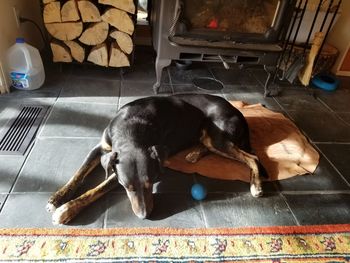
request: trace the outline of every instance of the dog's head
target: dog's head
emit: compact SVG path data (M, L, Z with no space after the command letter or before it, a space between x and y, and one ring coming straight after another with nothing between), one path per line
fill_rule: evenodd
M101 162L107 173L114 172L117 174L119 183L125 188L128 197L131 203L132 209L136 216L142 219L147 218L152 211L153 207L153 194L152 196L153 185L158 179L161 173L163 161L165 157L165 152L163 148L158 146L152 146L147 149L134 148L130 148L126 151L116 153L112 152L105 155L101 158Z

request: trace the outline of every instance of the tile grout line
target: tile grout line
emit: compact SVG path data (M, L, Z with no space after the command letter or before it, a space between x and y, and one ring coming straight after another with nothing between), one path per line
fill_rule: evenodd
M222 91L225 89L225 85L220 79L216 78L212 70L211 71L211 67L207 67L209 66L206 67L212 76L212 78L218 82L220 82L222 85L224 87L220 90L219 94L217 94L218 96L220 93L220 96L226 99L227 101L227 99L224 92ZM216 95L215 93L214 94Z
M326 155L327 154L323 153L321 149L315 144L315 146L319 152L321 152L324 157L334 169L339 175L341 177L348 187L350 187L350 182L348 182L348 181L333 163Z
M63 90L66 85L67 83L68 85L68 78L67 76L63 76L64 80L63 79L63 84L56 98L55 102L57 102L63 91Z
M110 103L96 102L80 101L70 101L66 100L66 101L63 99L59 100L58 100L56 104L55 102L55 106L57 104L71 103L72 104L90 104L107 105L114 105L117 103ZM118 96L115 96L116 99L118 99Z
M279 193L290 195L327 195L344 194L350 194L350 189L348 190L314 190L296 191L282 191Z
M289 118L289 114L287 112L279 102L277 98L278 96L279 95L275 96L272 96L272 98L283 112L283 114L288 116Z
M171 89L171 93L174 94L175 94L175 91L173 86L172 79L170 73L169 67L166 68L166 69L169 80L170 87Z
M250 68L246 69L246 70L250 76L254 78L259 85L260 83L260 86L264 88L265 84L266 83L262 83L259 78L256 77L255 74L252 73L249 69ZM265 70L264 68L264 72L267 74Z
M9 194L10 193L0 193L0 195L3 195L4 197L3 201L0 202L0 214L1 216L1 212L4 205L5 205L6 199Z
M329 111L329 112L334 113L336 112L334 111L333 110L330 106L327 106L329 105L325 103L320 97L316 95L317 96L316 99L320 104L323 104L321 105Z
M208 70L212 76L212 78L219 81L224 85L224 83L222 83L222 81L216 78L211 68L212 67L207 67Z
M118 103L119 102L115 103L109 103L94 101L81 101L66 99L61 99L57 101L60 104L67 103L65 104L69 103L78 104L89 104L106 105L114 105ZM114 96L117 101L119 97L120 96ZM90 98L94 97L94 98L97 96L91 96ZM107 97L110 98L112 97Z
M350 124L346 122L343 118L342 119L340 115L339 117L339 112L338 112L334 110L325 102L324 102L318 95L316 99L326 108L338 119L343 123L348 126L350 126Z
M288 202L286 197L280 192L279 194L285 203L287 207L291 213L297 225L299 226L301 225L299 221L291 208Z
M81 140L86 139L99 139L102 137L100 136L91 136L83 137L79 136L75 137L71 136L42 136L39 138L38 136L38 139L42 140L51 139L77 139ZM101 136L103 133L103 131L101 131Z
M124 78L121 82L119 94L118 101L117 111L119 110L122 105L121 106L121 101L123 96L123 92L125 88Z
M307 132L302 129L302 128L298 126L296 122L289 113L283 106L279 104L278 100L274 98L275 100L279 105L285 113L286 117L288 117L291 122L296 126L301 133L308 141L314 148L316 148L319 153L322 153L323 156L325 156L319 149L316 145L316 142L311 139L310 136L308 136ZM340 174L338 170L336 170L339 174ZM326 159L331 163L327 158ZM345 182L347 182L346 180Z
M120 87L118 91L117 106L117 111L119 108L121 97L121 95L122 89L124 85L124 77L122 71L120 71Z
M350 145L350 142L339 142L325 141L323 142L313 141L314 144L327 145Z
M42 127L37 135L37 138L40 138L45 126L53 111L54 106L55 106L58 101L59 98L62 93L64 86L67 84L68 80L67 76L63 76L63 84L58 93L55 99L53 104L51 105L50 106L47 113L46 114L45 119L41 124ZM61 69L62 71L62 68Z
M46 115L44 120L42 121L40 127L41 125L41 127L38 133L37 134L36 139L39 139L40 138L47 123L49 118L50 118L53 111L54 106L57 102L57 99L48 109L47 113L44 115Z
M21 167L18 172L8 192L8 194L5 198L3 202L3 204L0 210L0 214L1 213L8 199L13 192L13 191L21 173L23 171L24 167L26 164L33 150L35 145L37 142L38 141L34 140L31 147L26 156L25 159L22 164Z
M50 191L46 192L42 192L34 191L33 192L29 191L30 192L13 192L10 194L15 195L19 195L32 194L37 194L39 195L43 194L42 195L54 193ZM0 193L1 194L8 194L10 193Z
M81 80L89 80L87 81L92 80L101 81L110 82L114 82L121 81L121 79L109 79L105 77L98 77L94 76L96 77L90 76L92 77L88 76L83 76L71 75L70 77L74 79Z
M316 147L315 142L311 139L310 135L309 137L306 131L305 131L300 127L297 124L295 120L283 106L279 104L277 100L276 101L280 106L283 111L284 111L285 115L297 128L300 132L307 140L313 147L318 149L318 147Z

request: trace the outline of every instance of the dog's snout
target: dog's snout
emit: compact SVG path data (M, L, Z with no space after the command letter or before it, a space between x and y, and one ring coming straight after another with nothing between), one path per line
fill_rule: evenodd
M132 209L134 213L138 218L142 219L146 219L151 213L153 209L153 199L152 201L131 203L132 205Z
M147 189L143 189L142 194L135 192L133 192L127 191L128 197L131 203L132 209L134 213L138 218L142 219L146 219L151 213L153 209L153 197L152 192Z
M148 213L147 213L146 209L142 209L144 210L134 211L134 212L137 217L141 219L146 219L148 217Z

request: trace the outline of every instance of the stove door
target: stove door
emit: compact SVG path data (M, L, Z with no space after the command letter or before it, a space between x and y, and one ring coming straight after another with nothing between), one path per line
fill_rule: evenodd
M277 41L283 25L283 21L289 21L292 8L290 4L296 1L280 0L179 0L180 14L176 28L175 35L184 37L197 38L208 40L217 41L230 40L240 42L275 42Z

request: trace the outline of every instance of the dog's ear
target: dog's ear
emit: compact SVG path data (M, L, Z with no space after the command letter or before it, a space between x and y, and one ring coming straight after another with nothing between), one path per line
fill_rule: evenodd
M106 173L106 176L108 176L113 172L115 171L115 166L117 163L118 162L117 157L117 153L115 152L108 152L110 153L103 154L101 157L101 164L104 169Z
M167 157L167 152L166 147L159 145L154 145L150 147L149 146L148 150L152 159L158 160L161 166Z

